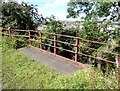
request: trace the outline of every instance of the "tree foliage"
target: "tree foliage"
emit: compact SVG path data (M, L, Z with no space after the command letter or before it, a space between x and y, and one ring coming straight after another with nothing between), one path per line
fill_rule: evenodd
M70 18L70 17L75 18L79 17L81 14L82 13L86 14L87 15L83 18L87 18L88 16L92 16L88 19L92 18L93 13L94 14L98 16L100 18L104 18L106 20L109 15L110 18L108 19L113 20L117 20L118 18L118 7L120 7L120 6L119 2L102 2L104 1L99 2L96 0L92 0L89 2L80 2L77 0L72 0L68 3L68 7L67 11L68 13L67 17Z
M105 40L109 40L114 39L118 41L119 43L118 39L120 38L118 34L120 33L119 29L117 28L114 30L110 29L112 30L107 30L107 25L112 21L110 20L114 21L118 21L119 19L119 15L120 15L119 11L120 7L120 2L98 2L97 0L93 0L89 2L80 2L76 0L75 2L75 0L71 0L68 4L68 10L67 8L68 14L67 18L71 17L75 18L79 17L83 12L86 16L84 16L84 22L82 30L82 35L81 33L80 37L84 37L82 38L98 41ZM107 39L103 36L110 36ZM102 20L100 23L99 20ZM103 35L102 33L103 31Z
M39 15L37 9L34 5L22 2L22 4L20 4L16 2L3 2L2 7L2 11L1 9L2 13L2 27L9 27L9 26L13 28L24 29L35 29L38 25L42 23L43 18L42 15Z
M61 32L63 29L62 28L62 24L58 19L58 21L54 18L56 17L52 15L52 16L46 18L45 26L46 25L45 31L54 33L58 33L61 34Z
M54 33L64 35L78 36L79 30L80 29L72 29L74 28L68 29L64 29L62 25L62 21L61 23L58 19L57 21L54 16L52 16L46 19L46 26L44 30L46 32ZM73 55L66 51L57 49L57 54L61 55L65 57L70 58L72 59L73 57ZM75 42L74 39L61 36L57 36L57 40L70 43L74 43ZM64 49L73 50L74 47L66 44L61 43L57 43L57 47L63 48ZM42 41L46 44L52 44L50 45L54 46L54 42L52 41L44 40ZM53 52L53 47L44 46L42 47L46 50L50 50L49 51ZM53 36L49 35L44 35L42 36L48 38L53 39Z
M67 17L70 18L70 17L75 18L82 16L82 19L84 20L83 26L81 31L79 33L79 37L81 37L85 39L96 41L105 42L107 43L111 41L112 40L117 41L118 44L116 48L109 47L104 45L99 45L91 43L86 43L80 42L80 45L83 46L87 46L92 48L96 48L97 50L101 49L99 50L116 51L118 53L119 53L119 49L120 41L119 43L120 35L119 37L120 32L118 28L114 30L109 30L107 29L107 25L112 21L118 21L120 19L119 16L120 15L119 12L120 3L118 2L99 2L96 0L92 0L89 2L80 2L77 0L72 0L68 3L68 7L67 11L68 13ZM112 61L115 61L115 56L109 55L105 55L105 54L94 51L88 50L83 48L79 48L79 51L85 54L87 54L97 56L102 58L106 58ZM81 55L79 55L80 57L79 61L81 62L82 61L86 63L86 62L90 62L88 60L88 57L85 57ZM105 68L107 64L103 62L99 63L104 66L101 67ZM96 61L98 60L94 60L92 61L96 64L95 65L100 62ZM83 16L82 15L84 12L85 16ZM100 23L99 20L102 20ZM117 51L116 49L117 47Z

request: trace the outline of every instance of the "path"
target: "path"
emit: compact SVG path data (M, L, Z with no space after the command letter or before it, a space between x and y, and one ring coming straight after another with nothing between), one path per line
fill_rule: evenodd
M76 65L62 59L60 59L58 58L43 52L38 51L32 48L22 48L18 50L23 54L27 56L33 60L35 60L39 62L44 65L46 65L46 66L55 70L58 72L59 72L65 75L72 74L81 69L80 67Z

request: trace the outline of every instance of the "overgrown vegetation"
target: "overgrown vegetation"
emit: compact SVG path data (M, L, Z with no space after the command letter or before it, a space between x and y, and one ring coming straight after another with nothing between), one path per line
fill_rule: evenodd
M29 45L27 44L29 43L27 39L23 38L17 38L9 39L6 37L7 38L3 46L2 47L3 49L6 48L7 45L9 49L10 48L16 49L21 48Z
M2 80L3 88L8 89L8 88L15 89L20 89L24 88L29 89L46 88L45 86L48 84L50 84L52 80L56 77L57 77L58 73L55 72L42 65L38 63L33 60L31 60L28 58L24 56L20 53L14 49L13 50L13 45L12 47L11 43L16 44L12 42L14 40L6 38L5 40L5 37L2 41L2 58L3 56L2 61Z
M55 18L54 17L50 17L47 22L44 31L47 32L59 34L65 35L69 35L79 37L84 39L96 41L103 42L110 44L110 42L114 39L115 42L116 40L119 36L117 36L119 32L118 30L114 30L112 31L117 31L116 33L112 34L109 32L108 33L103 30L105 30L109 21L99 25L95 23L98 21L95 18L93 21L85 20L83 26L82 30L73 28L65 29L62 27L62 23L59 21L55 20ZM96 51L92 50L87 50L89 49L79 47L79 52L89 55L95 56L110 60L115 62L116 56L99 52L97 51L102 50L107 50L105 51L120 53L117 51L115 51L116 47L118 48L119 50L119 47L116 42L115 46L116 44L117 46L115 47L111 46L112 47L108 47L108 45L103 45L91 43L86 42L82 41L79 41L79 45L81 46L85 46L97 49ZM96 68L99 64L104 71L105 72L107 64L106 62L99 61L91 58L91 59L82 55L79 55L79 57L78 61L84 63L92 63ZM71 53L66 51L57 49L57 54L58 54L71 59L74 59L74 54ZM75 40L71 38L67 38L62 36L57 36L57 40L70 43L73 44L75 44ZM67 49L73 51L75 51L75 47L74 46L61 43L57 43L57 47L62 47L60 48ZM49 46L44 45L41 47L45 50L52 52L54 51L54 48ZM52 45L53 46L54 46L54 42L53 41L45 40L43 38L43 43ZM53 35L44 34L42 35L44 38L48 38L53 39ZM117 66L109 64L109 71L117 68L115 67ZM33 43L36 47L40 47L40 44L38 43ZM115 36L110 41L110 35L113 36L111 35ZM35 39L37 39L37 40L41 40L40 39L39 37ZM36 35L39 36L39 35L40 34ZM102 29L103 31L101 31Z
M120 17L119 18L120 14L119 10L120 6L120 2L119 0L115 2L116 1L110 2L100 2L96 0L93 0L89 2L80 2L77 0L70 0L69 4L68 2L68 7L67 11L68 13L67 17L70 18L70 17L75 18L80 18L84 21L83 23L83 27L80 33L79 32L79 37L90 40L96 41L105 42L109 44L111 44L111 46L105 45L101 45L90 43L86 43L80 42L81 45L90 47L92 48L96 48L98 50L104 50L110 52L114 52L119 54L120 52L120 33L119 29L117 26L116 29L113 20L114 21L119 23ZM116 56L109 54L105 54L101 52L88 50L83 48L80 48L79 51L83 53L99 57L113 61L115 61L116 57ZM108 65L104 62L93 59L90 59L90 61L96 65L99 64L105 71L105 67ZM85 62L89 62L88 59L88 57L83 57L85 56L80 55L80 62L84 60ZM110 64L108 64L110 68L108 69L115 68L115 66ZM112 26L112 27L110 30L107 28L110 28L109 24L113 24L114 26ZM81 14L86 14L83 16L81 16ZM113 28L115 29L111 29Z
M20 29L29 29L33 30L31 29L35 29L39 26L38 25L42 23L44 19L42 15L39 15L37 10L36 6L35 6L32 4L27 3L23 2L21 3L23 4L20 4L16 2L15 2L10 1L6 3L4 2L2 3L2 7L1 9L2 15L1 19L2 17L2 27L8 28L9 27Z
M12 47L11 43L12 39L4 38L2 39L2 43L0 43L1 46L2 44L2 81L2 85L4 89L118 89L118 83L115 77L115 74L112 73L107 77L99 70L95 68L88 68L81 70L73 75L67 76L63 76L52 70L51 70L37 62L28 58L24 56Z
M107 26L110 22L111 21L107 21L107 17L111 14L110 20L119 20L120 16L116 14L118 13L116 10L110 11L111 7L117 8L120 4L116 5L117 3L108 2L102 3L104 2L93 2L94 0L89 3L90 2L71 2L67 5L69 6L68 10L69 16L67 17L79 17L80 13L85 13L86 15L84 19L84 22L83 27L81 30L72 28L68 29L64 29L61 22L56 20L54 16L51 16L50 18L42 19L44 18L40 15L39 15L35 6L25 3L19 4L15 2L11 2L5 3L2 4L2 27L7 27L11 26L12 28L27 29L36 29L38 25L42 23L44 20L44 22L46 26L44 29L45 32L49 32L58 34L75 36L90 40L114 44L115 46L101 45L90 43L86 43L82 41L78 42L81 46L85 46L95 48L98 50L96 51L92 51L87 49L81 48L79 48L79 52L81 52L85 54L99 57L114 61L116 57L112 55L106 55L103 53L97 51L100 50L104 50L112 52L120 53L120 33L119 29L112 30L108 31ZM3 64L2 69L3 67L3 88L33 88L31 89L38 88L52 88L61 89L59 88L67 89L65 88L71 89L75 89L73 88L80 89L116 89L118 88L118 84L116 79L115 78L115 72L116 66L103 62L80 55L79 62L88 63L91 61L94 65L100 64L103 72L101 72L101 70L97 68L88 68L81 71L77 73L72 76L63 76L59 74L54 71L48 69L48 68L41 65L34 61L29 59L26 57L22 55L17 51L15 49L27 46L27 44L30 42L26 40L28 39L18 38L9 39L6 37L4 37L2 43L0 43L2 46ZM62 51L57 49L57 54L58 54L71 59L74 59L74 55L69 53L70 52ZM67 38L60 36L56 38L61 41L68 42L72 44L76 44L74 39ZM57 42L57 47L59 47L70 50L75 51L74 47L66 44L58 43ZM48 46L43 45L42 48L51 52L53 52L53 48ZM34 39L40 40L39 35L38 33L32 33ZM43 38L43 43L47 44L54 45L53 41L44 40ZM106 69L105 69L108 64L110 69L109 74L105 75L104 73ZM102 17L102 19L104 17L105 18L101 24L99 26L98 22L98 19ZM53 39L53 36L50 36L44 33L43 37ZM33 45L37 47L41 47L39 43L32 42ZM27 35L29 35L23 32L21 32L17 33L13 31L14 34L18 34ZM73 11L77 9L75 8L79 9L77 11ZM110 70L112 69L113 71Z
M81 17L84 19L94 20L93 17L93 15L95 15L100 18L103 18L103 21L108 20L108 19L114 21L118 20L120 18L119 15L120 17L119 9L120 5L120 1L118 0L117 1L115 0L107 2L95 0L92 0L88 2L85 2L77 0L70 0L69 4L68 2L68 7L67 11L68 13L67 17L69 18L71 17L73 18L80 17L83 12L84 14L86 15Z

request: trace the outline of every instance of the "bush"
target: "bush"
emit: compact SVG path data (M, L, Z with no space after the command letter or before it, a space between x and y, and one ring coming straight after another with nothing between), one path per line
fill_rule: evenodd
M4 37L2 42L2 46L3 50L4 48L12 48L16 49L27 46L29 41L27 39L23 38L12 38L12 39L5 37L7 38ZM7 46L8 47L6 47L6 46Z
M49 86L49 88L60 89L85 89L83 90L90 89L118 89L118 83L115 77L115 74L110 74L107 78L99 69L93 68L87 68L78 72L72 76L62 76L55 79Z

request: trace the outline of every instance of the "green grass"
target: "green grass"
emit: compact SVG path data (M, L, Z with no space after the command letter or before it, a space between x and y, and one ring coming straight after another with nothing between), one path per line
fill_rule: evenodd
M46 83L47 84L51 84L50 83L54 78L58 76L58 74L57 73L38 63L33 61L22 55L20 53L13 49L9 49L9 50L3 52L3 60L2 65L3 65L2 69L3 73L3 88L45 88Z
M24 88L28 89L33 88L31 89L40 88L46 88L46 85L51 83L52 80L54 80L54 78L58 76L58 73L54 72L56 71L51 70L44 66L39 63L38 63L35 61L31 60L20 53L14 49L12 48L7 48L7 46L4 46L3 50L2 51L3 55L2 64L2 69L3 75L2 73L3 81L3 88Z
M11 39L8 39L6 38L2 40L2 80L3 88L8 89L116 89L118 88L118 84L116 79L115 78L115 74L110 74L109 77L106 78L98 69L91 68L87 68L78 72L73 75L69 76L64 76L60 74L57 73L57 72L47 68L39 63L28 58L23 55L16 50L11 47Z

